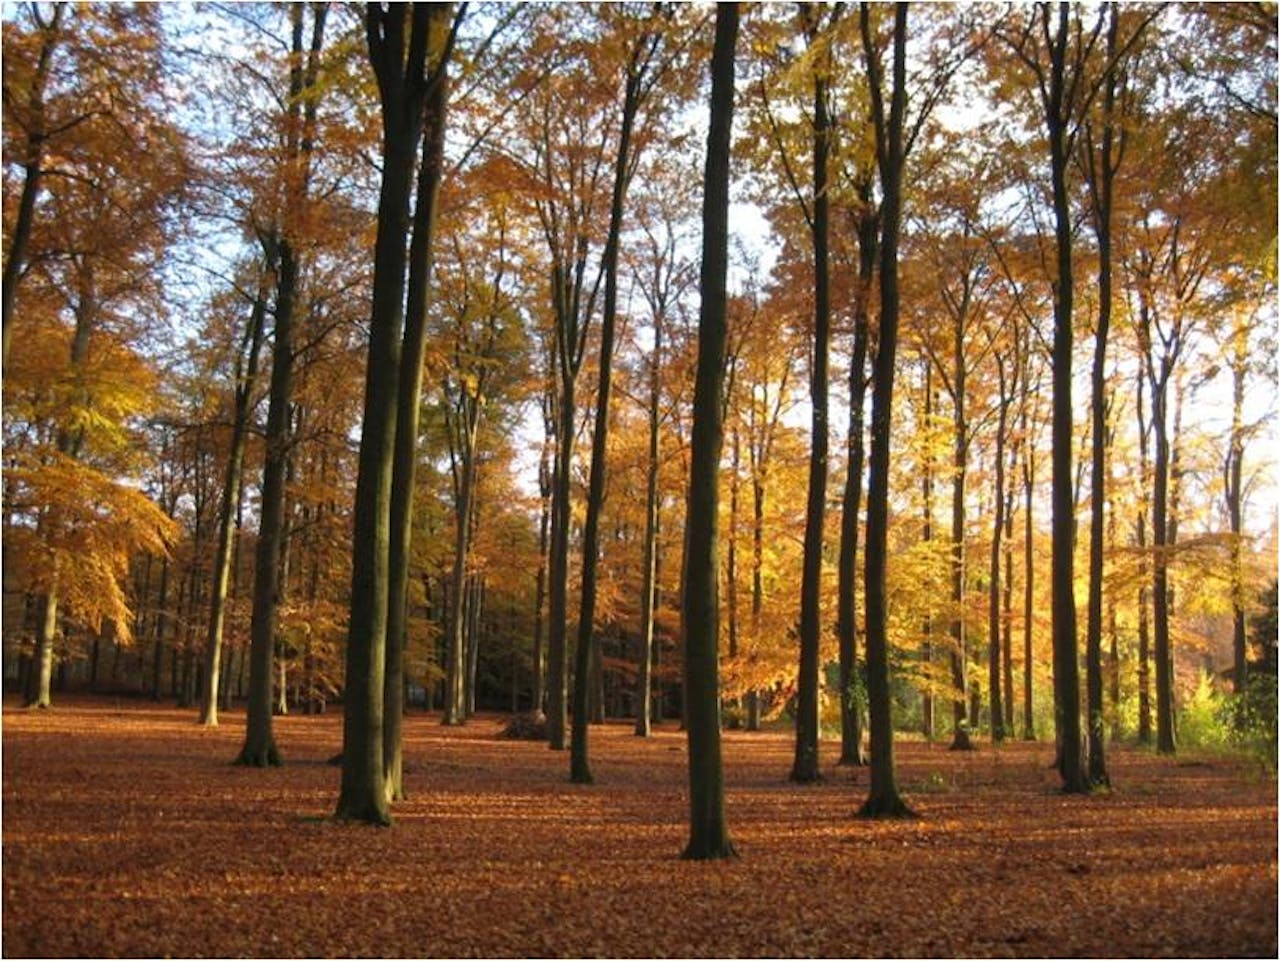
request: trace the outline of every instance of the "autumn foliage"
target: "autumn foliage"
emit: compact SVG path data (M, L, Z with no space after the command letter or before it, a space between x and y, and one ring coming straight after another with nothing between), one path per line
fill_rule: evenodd
M464 728L443 728L433 715L406 718L406 791L393 831L366 831L328 820L336 773L326 762L341 741L338 716L278 718L277 737L293 764L265 773L226 765L241 736L239 711L220 728L195 732L185 712L99 700L74 700L47 718L5 708L3 719L4 889L3 942L6 956L775 956L1273 956L1276 948L1275 791L1253 770L1217 760L1170 761L1123 749L1111 758L1115 778L1130 789L1100 801L1066 797L1057 792L1049 745L1016 744L963 756L919 741L898 745L899 783L923 817L903 824L850 819L865 790L865 772L827 767L823 783L798 786L785 781L792 746L786 735L725 733L727 805L741 859L700 865L676 858L685 835L684 736L668 723L643 740L618 723L593 731L597 786L572 786L544 745L500 739L500 717L481 716Z

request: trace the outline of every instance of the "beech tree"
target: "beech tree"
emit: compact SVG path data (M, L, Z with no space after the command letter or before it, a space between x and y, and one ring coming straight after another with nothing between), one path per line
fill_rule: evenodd
M341 788L336 811L338 818L390 825L384 754L383 726L387 615L390 590L389 554L397 404L405 313L406 245L415 160L423 130L429 81L431 11L425 4L383 6L373 2L366 10L367 52L377 81L383 124L383 172L379 203L373 299L354 519L351 606L347 645Z
M716 8L715 41L711 64L711 106L704 181L700 315L688 503L686 517L686 546L683 585L682 630L685 641L685 720L689 741L690 839L682 857L703 861L736 856L725 816L719 709L718 650L719 616L718 585L718 473L723 441L722 396L725 357L728 250L728 219L735 52L739 15L737 3L719 3Z

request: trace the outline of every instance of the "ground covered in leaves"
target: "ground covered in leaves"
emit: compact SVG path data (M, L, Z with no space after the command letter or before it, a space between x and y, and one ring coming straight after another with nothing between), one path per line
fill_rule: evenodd
M1277 946L1276 782L1227 760L1161 759L1123 748L1112 753L1113 793L1082 800L1057 793L1049 745L1017 743L964 755L947 752L944 744L899 743L899 780L921 820L878 824L853 817L865 793L867 772L830 766L817 786L790 785L791 742L785 734L726 733L728 812L740 859L710 864L678 860L686 837L685 737L671 726L642 741L621 723L591 730L596 786L567 783L568 758L540 744L502 739L500 717L482 717L457 730L417 714L406 720L407 791L389 831L332 822L339 772L325 763L340 747L340 715L277 718L277 738L287 766L263 771L230 766L243 734L243 715L233 711L216 731L198 728L191 713L127 701L66 699L50 713L25 712L6 701L3 717L3 955L8 956L1068 956L1275 955Z

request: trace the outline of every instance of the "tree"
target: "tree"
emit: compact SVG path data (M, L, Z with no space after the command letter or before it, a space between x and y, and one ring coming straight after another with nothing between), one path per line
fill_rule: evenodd
M7 370L11 340L11 323L18 285L23 275L35 213L36 201L41 187L47 143L51 135L46 110L46 95L54 53L61 38L61 24L67 7L66 3L56 3L47 19L37 3L31 3L28 8L35 28L20 47L17 40L18 28L5 29L5 59L11 67L5 73L3 88L6 113L17 116L23 135L21 163L24 175L19 207L7 248L0 291L2 306L3 367ZM75 126L79 121L72 120L67 123Z
M907 3L896 3L894 8L893 51L889 111L885 108L880 55L873 37L870 4L860 4L860 25L871 95L877 162L881 185L879 264L880 309L878 345L873 366L873 399L867 505L865 581L867 629L866 649L871 738L871 790L859 813L866 817L910 817L914 814L898 794L893 761L893 735L888 657L886 574L891 419L899 316L898 255L902 197L902 175L908 146L905 142Z
M366 35L369 57L377 82L383 125L383 175L379 198L373 298L354 518L351 606L347 645L341 788L335 815L340 819L390 825L385 773L383 723L387 617L390 589L389 554L397 406L401 365L410 198L415 159L423 130L428 84L431 11L424 4L383 6L372 2L366 9Z
M590 783L594 780L589 768L587 715L588 685L592 653L598 643L594 632L600 515L604 498L604 476L608 433L613 351L617 315L619 251L627 190L635 164L633 137L636 120L667 65L656 58L663 43L666 13L661 5L654 3L644 21L632 26L625 15L619 28L624 38L626 60L623 70L623 97L614 167L608 229L601 262L605 286L601 325L597 397L588 485L587 508L583 534L582 582L574 676L574 710L571 743L570 778L574 783Z
M1079 131L1078 114L1091 103L1099 87L1085 75L1087 61L1101 31L1101 17L1088 33L1078 24L1072 29L1069 4L1060 2L1055 24L1050 4L1041 2L1009 39L1009 45L1034 78L1039 96L1050 162L1055 239L1056 270L1053 275L1054 321L1052 356L1053 409L1052 442L1052 590L1055 714L1059 745L1058 764L1066 793L1087 793L1089 789L1082 753L1079 708L1079 677L1074 582L1075 507L1072 486L1073 409L1072 404L1073 300L1073 231L1068 182L1069 165Z
M718 580L718 468L723 440L721 398L725 359L731 126L733 111L734 59L739 17L737 3L719 3L716 9L715 40L711 66L711 107L704 182L703 243L697 373L695 384L692 453L686 521L686 549L682 607L682 629L685 639L685 719L689 743L690 839L682 857L699 861L736 856L725 817L719 719L718 643L719 623Z
M310 43L304 48L304 3L291 5L291 47L286 127L285 200L277 249L279 267L276 279L272 355L258 539L256 551L250 657L250 683L245 739L235 763L263 767L281 764L272 729L272 658L276 637L286 523L285 511L286 479L290 449L290 402L294 361L293 329L301 266L299 260L304 240L300 229L306 218L316 122L318 74L328 3L313 4Z
M441 182L444 174L444 145L449 95L448 70L454 38L467 6L461 4L449 27L452 9L448 4L431 5L427 22L426 89L423 104L425 131L422 136L422 158L419 165L409 254L407 300L397 389L388 552L389 578L382 727L384 770L389 801L404 798L401 741L409 572L411 553L413 500L428 307Z

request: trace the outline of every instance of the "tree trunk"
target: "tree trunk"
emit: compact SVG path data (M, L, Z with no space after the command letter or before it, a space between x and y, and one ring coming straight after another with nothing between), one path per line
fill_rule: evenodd
M586 710L590 659L598 642L594 624L599 546L599 521L604 499L604 477L608 435L612 365L617 311L619 247L626 193L632 164L631 145L634 123L640 106L645 64L640 61L640 53L649 38L642 34L635 42L626 77L618 147L615 160L608 233L602 257L605 289L601 328L598 387L588 485L587 507L583 536L582 578L574 679L574 708L569 779L575 783L593 783L589 760Z
M1112 251L1111 236L1112 190L1116 166L1112 157L1114 130L1112 121L1117 83L1115 71L1112 67L1104 84L1103 129L1099 161L1100 169L1095 169L1091 142L1088 153L1098 248L1098 280L1099 314L1095 331L1093 365L1091 373L1091 478L1089 578L1087 613L1086 664L1088 755L1088 778L1094 786L1110 786L1105 761L1105 743L1102 658L1104 553L1107 453L1106 351L1111 317L1112 283ZM1108 7L1110 16L1107 40L1107 63L1114 62L1118 43L1118 11L1114 3Z
M929 673L922 698L922 735L931 742L935 735L935 705L932 693L934 657L932 605L931 601L922 626L923 640L923 660ZM922 471L922 540L927 550L933 539L933 453L931 440L927 442ZM924 418L926 437L930 435L933 416L932 362L927 352L922 351L923 367Z
M237 364L237 382L235 386L231 444L222 487L211 591L210 611L206 639L204 681L202 685L200 723L209 727L218 726L218 686L221 675L222 640L236 531L235 520L239 512L243 488L244 456L247 443L250 400L256 383L261 344L264 336L268 289L275 267L275 240L269 238L265 244L267 251L262 276L246 333L246 341Z
M663 318L659 312L654 318L654 341L650 364L650 392L648 410L648 443L646 477L645 524L643 555L643 579L641 601L640 650L638 669L635 735L647 738L651 732L652 692L652 674L657 565L659 450L659 405Z
M830 300L828 158L830 147L830 122L828 114L828 81L823 73L815 72L813 83L813 182L814 188L812 238L814 261L814 335L810 379L810 396L812 408L811 441L802 574L800 622L800 656L796 713L796 738L791 780L803 783L819 780L819 670L821 578L827 473L828 439L828 379L831 309Z
M1243 412L1245 381L1249 357L1249 323L1240 315L1233 330L1231 362L1233 393L1232 423L1227 460L1224 471L1224 487L1231 531L1231 584L1233 619L1233 689L1239 695L1248 687L1248 653L1246 625L1242 514L1243 500L1243 463L1244 441Z
M871 90L878 164L882 188L880 261L880 305L879 343L873 366L873 400L868 487L865 576L866 616L866 651L871 743L871 782L869 795L859 812L863 817L902 817L914 814L899 796L894 772L892 710L888 655L888 599L886 593L888 506L891 454L891 420L900 306L898 279L898 248L902 200L901 181L905 158L903 136L906 101L906 50L907 4L895 4L891 107L886 119L883 100L879 55L871 36L870 7L865 1L860 7L860 25Z
M398 388L390 508L389 575L383 707L383 761L385 785L389 801L404 800L402 738L404 703L404 654L407 641L408 587L411 562L412 517L427 314L440 183L443 176L443 152L448 96L447 65L442 58L452 5L434 5L429 8L427 45L429 62L438 65L426 96L422 157L419 167L408 266L408 287Z
M684 714L688 738L690 802L690 838L682 857L704 861L735 856L725 814L719 712L718 643L718 475L723 436L721 397L725 363L730 156L734 76L734 56L739 16L737 3L717 4L715 38L711 70L711 107L704 182L703 245L700 288L702 295L694 401L682 603L683 634L685 639Z
M1005 739L1004 712L1001 687L1001 551L1005 523L1004 460L1009 401L1006 397L1006 376L1003 358L997 358L1000 386L996 434L994 503L995 508L990 559L988 628L989 670L988 675L991 733L993 742L1001 742Z
M278 249L279 263L264 461L250 637L250 678L245 741L236 763L261 767L281 764L272 729L271 670L281 589L280 567L285 541L285 498L290 444L290 400L292 391L294 314L300 269L296 254L293 218L302 217L306 203L315 112L314 95L316 62L322 42L327 4L314 4L310 58L304 73L304 4L296 3L291 7L292 29L292 55L289 76L289 108L292 125L287 146L289 159L300 162L300 177L288 187L288 204ZM309 97L303 130L303 97Z
M337 818L383 825L391 823L385 779L383 727L387 615L390 590L391 487L393 478L403 325L409 204L415 157L422 132L427 91L428 25L430 13L424 5L370 5L365 12L369 55L377 78L383 122L382 171L374 261L373 298L354 512L351 606L347 646L341 787L336 809Z
M1081 754L1079 678L1074 582L1074 534L1075 516L1072 486L1072 439L1073 435L1072 370L1073 326L1072 227L1067 182L1068 161L1067 131L1069 104L1065 103L1067 81L1065 77L1069 31L1067 3L1059 4L1058 27L1051 39L1050 78L1046 114L1051 161L1057 268L1054 290L1054 330L1052 350L1053 411L1052 434L1052 602L1056 728L1061 746L1060 768L1064 792L1085 794L1090 789ZM1048 10L1044 10L1045 32L1049 37Z
M838 598L837 629L839 640L841 720L841 765L863 766L861 721L865 695L857 658L856 574L858 546L858 519L862 496L862 478L865 451L863 438L866 385L866 359L868 336L868 305L876 254L877 222L872 205L870 177L859 189L862 210L858 225L859 270L854 319L854 340L849 374L850 408L846 477L842 500L841 534L838 567Z

